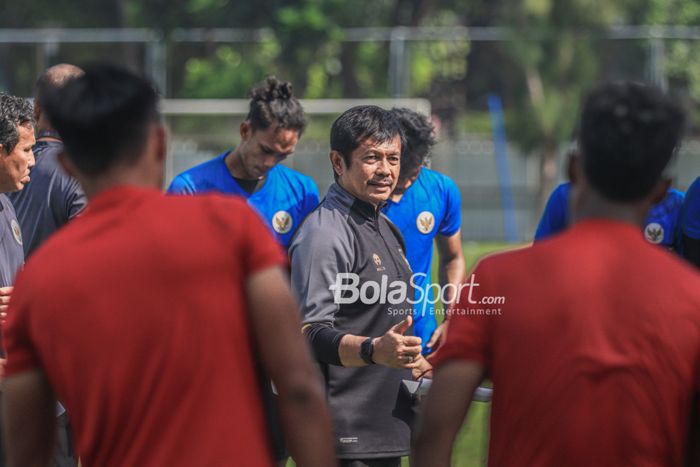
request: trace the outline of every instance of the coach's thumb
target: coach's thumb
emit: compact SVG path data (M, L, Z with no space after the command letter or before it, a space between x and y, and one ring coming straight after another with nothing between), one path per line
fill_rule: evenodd
M406 319L405 319L399 323L392 327L392 331L399 334L403 335L411 326L412 324L412 316L408 315Z

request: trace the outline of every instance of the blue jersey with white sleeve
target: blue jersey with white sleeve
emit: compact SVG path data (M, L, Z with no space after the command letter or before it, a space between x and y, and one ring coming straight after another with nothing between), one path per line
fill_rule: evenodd
M413 272L413 279L415 287L414 324L414 334L422 339L425 353L430 353L425 347L437 326L434 305L439 297L435 297L435 288L432 287L431 268L433 253L433 241L436 235L451 236L458 232L461 226L461 199L459 190L454 181L444 175L427 168L422 168L417 178L405 192L398 202L389 200L383 209L388 218L398 227L404 238L407 258Z
M250 194L243 189L231 174L224 161L229 151L201 164L191 168L175 177L167 191L173 194L194 194L212 192L242 196L247 198L249 204L258 211L281 245L287 247L295 231L308 214L319 204L319 190L311 178L280 164L274 166L267 174L263 185L256 191Z
M680 251L678 230L680 223L681 209L683 205L684 195L681 191L670 188L662 201L652 206L645 222L644 233L645 237L650 243L662 245L669 249ZM564 230L569 225L569 207L568 202L571 183L562 183L552 193L549 198L535 234L535 241L541 240Z

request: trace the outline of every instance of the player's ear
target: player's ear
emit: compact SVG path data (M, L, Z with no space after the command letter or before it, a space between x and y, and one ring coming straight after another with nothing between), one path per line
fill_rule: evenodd
M330 159L334 172L338 176L342 176L346 168L344 159L342 155L336 150L332 150L330 153Z
M42 112L41 105L38 99L34 98L33 102L34 118L37 125L39 124L40 117Z
M156 152L157 160L161 163L165 161L167 153L167 131L163 125L158 125L156 128Z
M672 185L672 178L665 176L663 176L657 183L653 190L651 194L651 198L652 204L657 204L661 202L665 198L668 191Z
M239 132L241 140L241 141L245 141L249 138L252 133L252 126L250 122L251 121L245 120L240 124L239 128Z

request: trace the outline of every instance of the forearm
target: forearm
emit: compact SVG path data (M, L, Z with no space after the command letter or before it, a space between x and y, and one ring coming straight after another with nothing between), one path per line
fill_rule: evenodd
M55 406L56 402L47 380L43 373L37 370L33 370L4 380L4 388L2 396L4 441L7 449L7 465L20 467L44 466L49 465L55 440L56 428Z
M317 374L307 374L305 378L300 378L289 381L284 391L280 391L278 403L281 421L287 445L293 458L298 466L307 466L312 467L326 465L330 466L335 464L335 455L333 437L333 430L323 392Z
M339 355L343 366L348 367L360 367L368 365L363 361L360 355L362 343L367 339L367 337L348 334L345 334L340 342Z
M440 283L443 287L449 283L453 286L445 288L445 297L448 301L442 305L449 309L454 303L457 298L457 293L461 284L465 277L466 273L466 265L463 256L460 254L444 260L441 258L439 270L439 277Z

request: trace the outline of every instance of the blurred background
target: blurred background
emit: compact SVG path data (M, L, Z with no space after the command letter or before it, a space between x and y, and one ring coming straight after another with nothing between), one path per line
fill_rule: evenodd
M586 90L600 80L629 79L654 83L681 99L691 115L686 141L674 168L677 188L685 189L700 172L700 147L696 125L700 90L700 3L696 0L319 0L260 0L253 2L226 0L105 0L98 2L54 0L2 1L0 31L0 90L30 97L35 78L45 67L62 62L81 64L96 60L117 61L152 78L166 99L162 105L172 134L167 177L236 145L239 123L246 113L246 90L269 74L292 81L310 116L310 125L288 164L316 179L323 195L332 179L328 156L328 135L331 122L342 111L360 101L405 106L430 114L440 133L432 161L432 168L452 176L461 188L464 215L463 236L466 241L520 242L530 240L548 193L564 178L565 155L574 137L579 103Z

